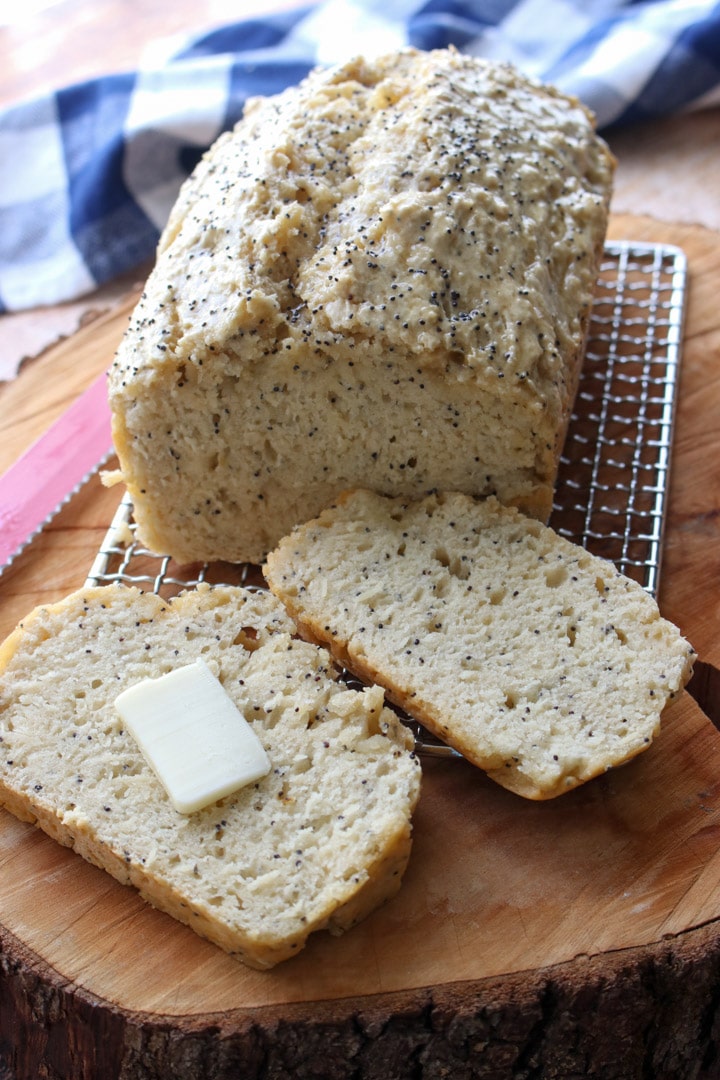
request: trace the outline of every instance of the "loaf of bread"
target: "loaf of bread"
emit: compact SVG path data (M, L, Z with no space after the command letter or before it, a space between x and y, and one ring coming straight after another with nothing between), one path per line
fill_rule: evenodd
M578 382L586 330L605 233L614 162L584 106L505 67L447 50L424 53L409 49L384 58L314 72L299 86L270 99L253 100L235 131L222 136L186 182L160 242L157 261L110 372L110 396L120 471L132 497L141 538L149 547L181 560L259 561L292 527L314 515L347 487L364 486L388 495L421 496L435 489L491 494L543 520L549 515L558 460Z
M83 590L52 606L36 609L0 649L0 803L19 817L32 822L122 882L136 886L144 898L253 967L267 968L299 952L311 932L325 927L335 933L349 928L398 889L411 847L411 815L419 793L420 771L409 732L383 704L382 690L352 691L336 680L327 651L298 640L282 606L266 591L203 587L169 602L121 585ZM198 660L203 658L262 741L272 770L262 779L191 815L178 813L113 706L122 689Z
M308 638L326 644L338 660L362 678L386 686L390 698L506 788L533 800L561 794L646 749L659 729L661 712L690 677L694 652L674 625L661 618L656 603L639 585L542 524L490 498L480 502L462 494L434 495L416 503L359 490L345 495L313 521L297 529L269 555L265 571L270 586Z

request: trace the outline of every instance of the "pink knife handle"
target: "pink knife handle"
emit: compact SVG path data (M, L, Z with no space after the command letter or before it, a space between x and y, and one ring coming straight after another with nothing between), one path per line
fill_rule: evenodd
M43 524L69 495L108 454L112 446L106 376L104 372L51 427L0 478L0 569L6 564Z

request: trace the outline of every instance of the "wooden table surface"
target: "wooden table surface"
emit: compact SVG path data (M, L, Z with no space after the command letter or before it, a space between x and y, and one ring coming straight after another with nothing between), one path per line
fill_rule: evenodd
M720 665L720 606L715 599L720 569L720 481L715 464L720 448L716 419L720 401L720 316L715 299L720 263L720 110L664 119L634 130L613 133L609 140L619 162L611 232L616 237L666 241L681 245L690 256L690 294L682 392L675 450L678 462L671 499L661 605L665 614L680 624L702 656ZM163 0L61 0L34 14L18 14L12 25L0 26L0 104L78 78L136 65L144 45L155 37L291 5L293 0L191 3L183 0L167 6ZM7 468L109 362L134 295L130 280L72 306L0 318L0 344L22 356L28 326L34 343L17 378L0 386L0 472ZM694 1018L692 1001L709 1000L697 1032L698 1061L672 1065L654 1075L680 1078L717 1076L719 1022L713 1002L720 1000L720 951L715 894L720 871L713 861L712 873L697 871L687 895L679 898L665 927L669 937L687 925L694 931L676 952L666 951L651 970L657 985L651 992L643 953L637 959L633 934L608 966L597 973L588 960L588 978L614 980L635 995L636 1009L656 1007L658 994L666 1000L664 1019L673 1046L672 1018L683 1011L682 996L662 972L686 965L695 989L686 995L686 1015ZM0 579L0 636L4 636L32 604L56 598L81 584L88 570L88 553L97 548L118 497L93 482ZM49 979L32 950L37 942L18 938L18 927L24 927L23 896L0 891L0 930L10 925L11 934L0 938L0 961L4 961L4 981L0 982L0 1077L9 1040L4 1024L22 1019L25 1048L15 1045L13 1063L45 1060L32 1032L43 1030L44 1046L52 1044L52 1016L74 1015L73 1040L92 1039L111 1028L95 997L74 987L72 1008L55 982L48 997L30 983ZM720 808L713 773L716 761L715 736L691 699L682 708L674 739L686 769L694 753L702 765L708 827L701 839L693 836L692 858L716 846L713 829L720 828ZM215 988L214 1054L219 1038L231 1046L241 1027L244 1051L249 1044L248 1018L228 1008L236 984L230 975ZM410 1055L412 1039L428 1026L425 997L397 1000L405 1033L394 1032L393 1053ZM358 1035L345 1016L340 1022L329 1003L314 1010L314 1038L334 1038L336 1059ZM515 1037L528 1049L533 1033L514 1033L512 1016L520 1027L522 989L513 981L513 1012L498 1012L474 1038L492 1043L494 1023L510 1047ZM442 1008L455 1018L463 1008L481 1028L471 979L464 990L435 994L432 1024L442 1024ZM164 1070L146 1075L189 1076L165 1044L156 1061L150 1041L138 1052L141 1064L127 1065L126 1076L144 1075L142 1063ZM379 1014L367 1003L362 1024L355 1018L369 1046L392 1023L393 1005L386 1000ZM69 1050L57 1051L53 1063L62 1077L102 1075L79 1071ZM23 827L10 826L0 833L0 863L10 867L13 846ZM543 1010L558 1012L560 975L551 1001L547 980L541 984L544 1004L532 1023L541 1026ZM363 1067L362 1076L393 1077L392 1067L379 1060ZM451 1072L446 1075L508 1077L495 1056L495 1072ZM290 1011L284 1014L280 1043L302 1018ZM203 1075L234 1075L216 1056ZM45 847L28 854L27 868L43 865ZM575 984L572 1000L562 1001L568 1015L582 1007ZM567 1077L560 1057L551 1070L533 1075ZM84 311L103 312L78 330L75 324ZM264 1005L267 988L252 982L257 1005ZM196 950L197 959L214 971L203 942ZM86 986L93 982L90 952L83 959ZM684 801L695 798L692 777L685 776ZM126 1054L133 1019L122 1015ZM58 882L66 872L63 852L54 869ZM658 759L649 759L644 783L648 784ZM51 894L52 886L38 879L38 894ZM73 331L70 337L47 350L43 345ZM32 1073L7 1072L15 1080L31 1080ZM192 1012L190 998L181 1006L178 994L176 1011ZM632 1064L615 1076L640 1076ZM187 1038L200 1039L199 1028L188 1026ZM87 1047L76 1052L86 1062L93 1057ZM554 1036L560 1046L562 1023L558 1018ZM152 1001L152 978L142 999ZM443 1045L446 1054L454 1036L450 1030ZM78 908L78 939L85 924ZM559 963L564 956L560 940L555 951ZM299 975L311 982L310 966ZM590 1012L600 999L590 994ZM160 1026L151 1035L161 1045ZM695 1034L686 1034L684 1054ZM514 974L523 968L519 952ZM299 1001L297 987L287 1000ZM606 1026L617 1022L604 1012ZM673 850L668 866L681 856ZM630 1021L617 1019L618 1031ZM469 1028L463 1027L463 1038L470 1039ZM59 968L64 954L55 951ZM355 947L349 934L349 957Z

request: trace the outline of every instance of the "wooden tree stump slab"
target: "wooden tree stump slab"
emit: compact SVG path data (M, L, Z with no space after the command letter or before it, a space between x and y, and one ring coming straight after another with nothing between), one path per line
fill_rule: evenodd
M266 974L248 970L33 828L0 813L0 1077L145 1078L307 1077L402 1078L704 1078L720 1076L720 844L720 734L687 693L669 710L662 734L650 750L632 763L550 803L528 803L498 787L466 763L426 760L411 862L400 895L339 940L319 933L300 956ZM719 524L720 309L715 297L720 266L720 237L706 230L621 216L612 222L612 237L678 243L689 257L691 279L660 604L706 659L720 665ZM119 498L93 479L0 579L0 633L5 634L33 605L58 598L82 583ZM0 468L4 468L76 393L107 365L127 319L127 304L36 361L0 394Z

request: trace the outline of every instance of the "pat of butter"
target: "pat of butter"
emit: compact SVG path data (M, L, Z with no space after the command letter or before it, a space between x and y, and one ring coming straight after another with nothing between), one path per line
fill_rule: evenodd
M271 764L262 744L221 684L201 659L192 664L178 668L156 679L145 680L128 688L117 697L115 705L125 724L179 812L189 815L269 773Z

